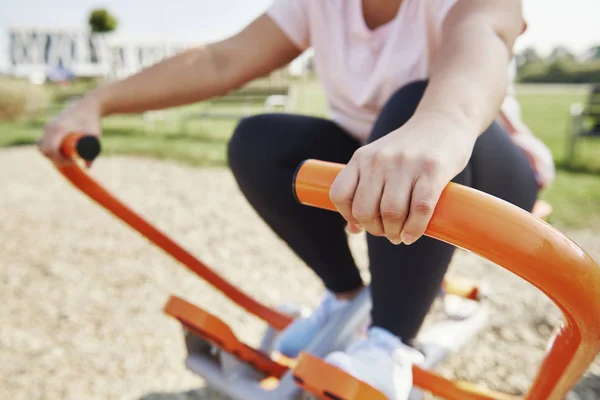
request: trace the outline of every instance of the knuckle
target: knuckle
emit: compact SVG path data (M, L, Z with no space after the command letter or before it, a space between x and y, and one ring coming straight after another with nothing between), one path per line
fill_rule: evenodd
M397 156L391 151L386 149L376 152L373 157L373 161L380 165L389 166L396 163L397 159Z
M366 158L368 153L368 149L365 147L359 147L353 154L352 159L358 161L360 161Z
M369 166L375 165L377 161L377 152L373 152L369 147L365 146L358 149L354 154L353 158L359 165L364 166L368 165Z
M330 200L335 204L340 205L346 205L350 202L350 198L338 187L340 186L332 186L329 195Z
M431 156L427 156L422 159L421 164L422 171L429 174L433 174L441 170L441 162L438 157Z
M414 158L414 156L406 152L400 152L395 155L395 162L398 164L406 164L411 162Z
M406 217L406 211L400 207L391 205L387 205L382 207L381 211L381 215L382 219L389 221L403 221Z
M433 211L435 206L433 201L429 199L422 199L415 202L412 207L414 213L418 215L423 216L431 214Z
M354 207L352 211L352 216L359 222L364 224L370 222L373 218L373 213L364 208L359 206L360 207Z

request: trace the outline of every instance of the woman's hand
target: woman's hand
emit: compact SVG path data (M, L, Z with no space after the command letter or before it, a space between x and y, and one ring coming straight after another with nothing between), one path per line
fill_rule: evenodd
M338 210L347 221L349 231L358 232L361 228L373 235L386 237L394 244L404 243L411 244L423 235L442 192L448 183L466 167L478 134L472 126L468 127L464 124L449 122L447 118L434 115L416 116L399 129L357 150L348 164L340 173L331 187L330 198Z
M521 1L467 0L456 2L445 18L438 48L429 72L427 89L412 119L401 128L374 142L359 149L331 186L330 198L349 225L349 230L355 232L363 228L373 235L384 236L394 243L412 243L423 235L444 188L467 164L476 139L489 125L497 115L506 94L508 63L512 57L514 42L524 28Z
M90 135L100 136L101 132L102 105L100 101L92 96L88 96L66 109L53 120L45 126L43 134L37 142L38 146L43 154L55 162L61 164L68 163L68 160L61 154L60 149L61 142L67 134L74 132Z

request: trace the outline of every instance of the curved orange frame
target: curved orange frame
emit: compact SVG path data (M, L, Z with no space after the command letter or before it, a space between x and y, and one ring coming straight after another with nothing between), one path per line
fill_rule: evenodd
M564 324L556 330L551 345L525 398L532 400L556 400L563 399L589 367L600 350L600 270L594 261L573 242L547 223L516 206L484 193L458 184L450 183L443 192L425 234L474 253L505 268L540 289L561 309L565 318ZM298 199L302 204L337 211L329 198L329 188L344 165L314 160L308 160L299 167L293 187ZM450 398L472 398L477 389L464 386L451 385L449 381L430 372L414 368L415 385ZM446 387L453 392L446 392Z
M113 196L99 183L92 178L80 165L76 147L78 140L84 136L83 134L73 133L66 136L61 145L61 152L73 162L66 164L54 164L60 173L75 186L87 195L161 248L192 271L204 279L229 298L254 315L262 319L275 328L281 330L292 321L292 317L267 306L244 293L217 274L210 268L141 217Z
M426 234L470 251L506 268L540 289L553 300L565 315L565 324L556 331L553 342L525 399L562 399L582 375L600 350L600 271L592 259L574 243L548 224L526 212L501 200L469 188L450 183L441 196ZM114 197L88 174L77 162L76 145L82 134L69 134L61 145L62 152L73 162L65 165L54 164L61 174L83 192L139 232L245 309L278 329L282 329L292 321L292 317L277 311L253 299L229 283ZM295 180L295 193L301 203L330 210L337 211L329 199L329 188L344 165L310 160L301 165ZM465 384L450 381L415 366L414 373L415 385L439 395L451 398L486 398L483 391Z

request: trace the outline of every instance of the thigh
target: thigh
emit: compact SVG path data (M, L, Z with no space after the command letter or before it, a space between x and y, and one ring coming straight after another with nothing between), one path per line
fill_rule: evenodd
M235 175L256 172L261 174L268 173L273 168L283 168L287 170L295 170L301 162L308 158L312 158L341 163L347 163L360 144L350 136L341 128L331 121L321 118L278 113L259 115L243 119L236 128L228 145L228 161Z
M427 85L427 81L421 80L414 81L400 88L389 98L379 114L372 129L368 142L372 142L403 126L413 115L423 95Z
M314 270L330 290L341 292L353 289L361 285L361 279L348 246L344 228L345 224L340 214L302 205L295 198L292 187L296 169L304 160L311 158L340 163L347 163L359 145L335 124L330 121L318 118L280 114L268 114L245 119L239 124L229 144L229 162L239 188L256 212L279 237L309 266Z

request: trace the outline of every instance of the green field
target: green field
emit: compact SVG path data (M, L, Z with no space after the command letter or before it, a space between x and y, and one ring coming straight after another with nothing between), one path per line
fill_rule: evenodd
M600 226L600 140L589 139L579 143L578 162L573 169L564 168L570 104L585 100L585 91L560 88L536 91L529 88L519 94L524 119L534 132L539 137L552 149L557 166L557 178L553 185L542 193L542 197L553 205L554 211L551 222L561 227L588 228ZM173 160L197 166L226 166L226 147L228 139L236 125L236 120L192 120L187 125L181 124L181 118L175 117L176 122L172 124L164 121L157 122L151 131L145 132L142 117L138 115L109 117L104 122L103 147L105 154L133 154ZM53 114L47 113L27 121L18 123L0 122L0 146L8 146L32 144L40 134L46 120ZM325 115L325 102L316 82L299 84L295 91L294 108L299 114ZM196 105L176 110L179 115L201 111L203 105ZM218 111L226 111L227 106L221 106ZM261 112L258 107L249 112Z
M597 228L600 224L600 139L588 139L580 141L578 145L577 161L573 168L564 168L569 118L568 109L572 103L585 101L585 93L573 93L569 91L563 93L524 93L519 95L519 99L522 106L523 118L536 135L542 139L551 149L557 166L557 177L552 186L541 195L554 206L553 222L559 225L582 228Z

